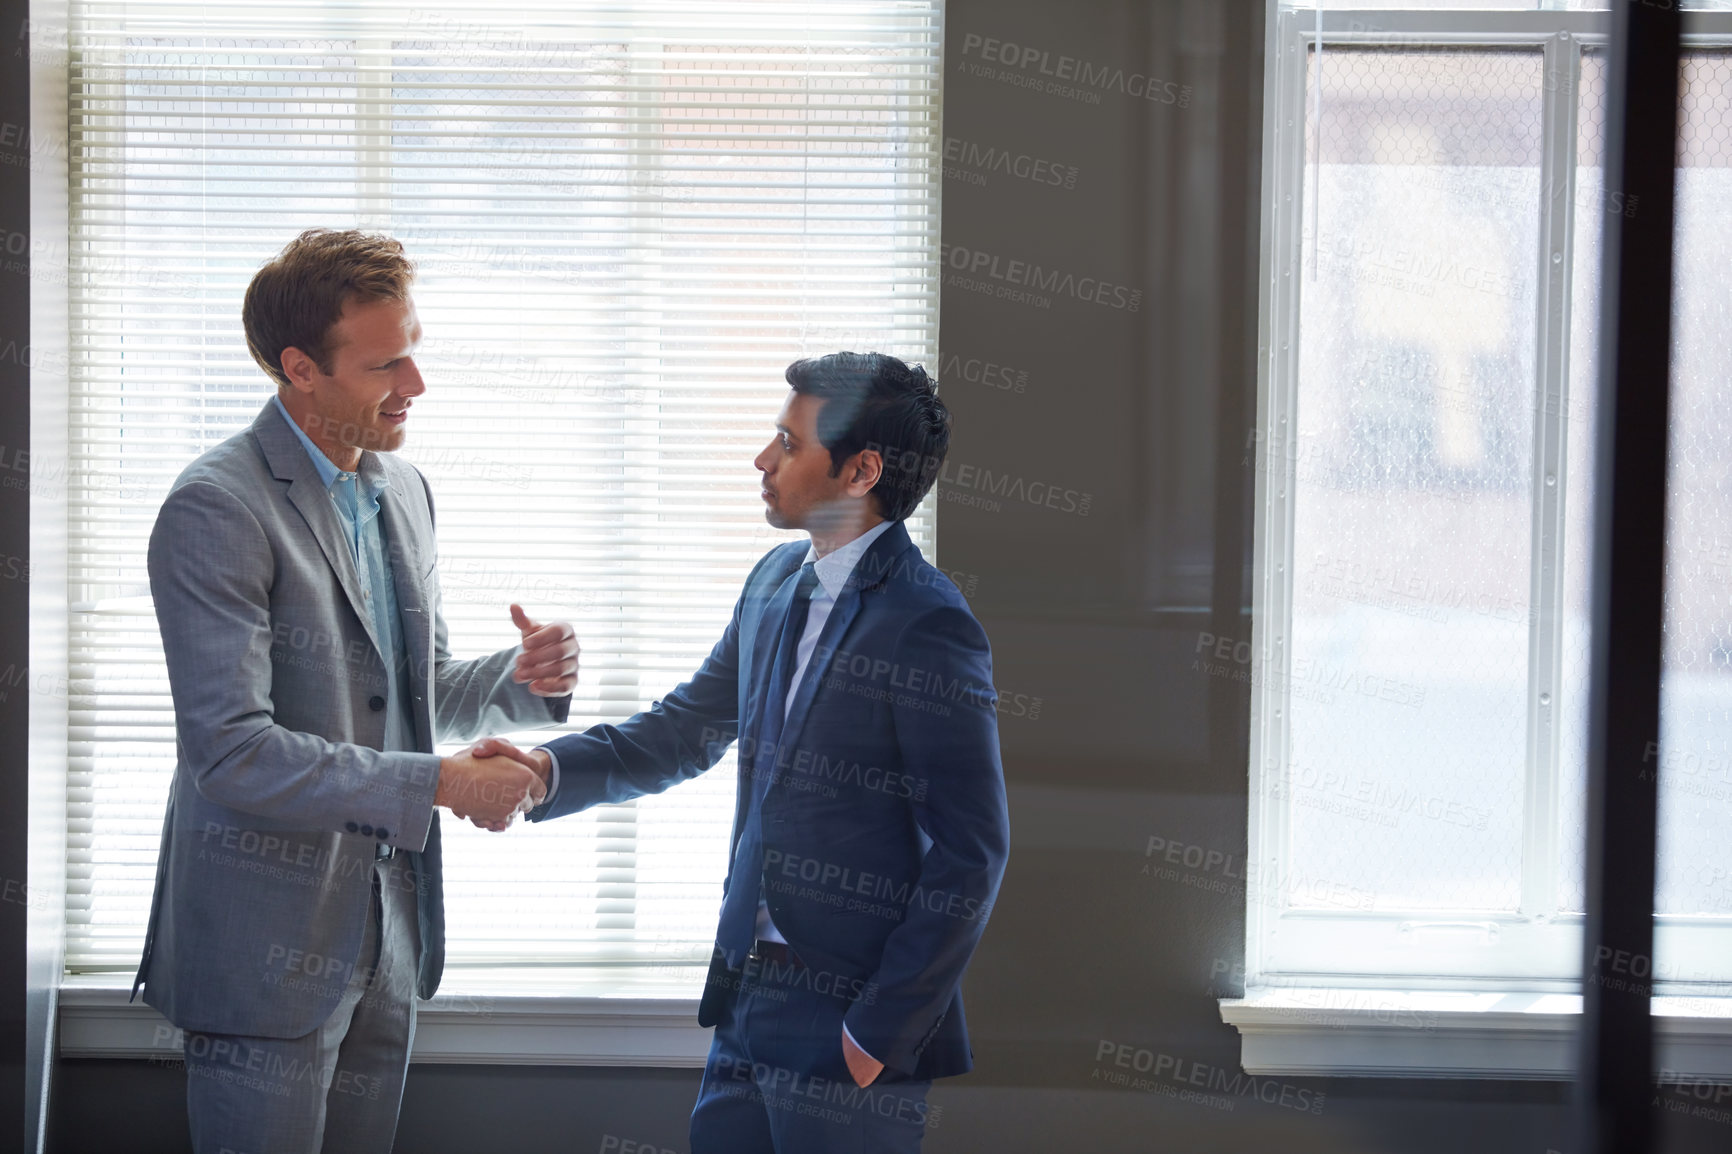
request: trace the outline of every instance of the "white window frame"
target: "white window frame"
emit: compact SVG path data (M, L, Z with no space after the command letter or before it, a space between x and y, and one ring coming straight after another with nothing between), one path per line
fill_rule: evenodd
M449 971L436 998L420 1004L411 1062L441 1064L503 1064L623 1067L702 1068L710 1045L710 1031L696 1024L698 1001L666 966L663 980L637 983L583 977L551 981L545 969L463 967ZM65 1057L179 1062L183 1053L182 1034L155 1009L132 998L130 973L68 974L62 971L50 1015L54 1023L49 1050ZM58 405L59 424L33 423L31 453L40 460L66 462L72 449L64 416L66 375L38 372L35 390ZM64 156L58 158L60 180L33 182L33 221L51 222L56 231L50 251L65 259L70 235L71 198ZM40 35L60 37L60 54L43 49L31 56L34 89L64 93L71 81L63 10L62 22L42 28ZM58 638L57 678L66 684L65 633L68 616L62 582L58 604L44 604L32 627ZM64 291L32 297L46 303L32 319L36 329L58 333L63 348L70 321L70 304ZM65 695L31 694L59 708L59 731L65 730ZM64 498L53 510L63 550L68 514ZM63 736L55 775L63 788L67 777ZM62 120L57 137L66 139L69 125ZM63 878L56 905L65 899ZM57 970L64 945L55 950ZM63 804L58 825L66 824Z
M699 999L691 990L706 968L701 962L690 965L646 965L630 970L553 970L537 965L448 968L436 997L419 1003L417 1028L410 1059L412 1063L665 1068L703 1068L713 1032L697 1023ZM183 1034L154 1008L131 998L132 973L68 974L56 964L59 980L50 1009L49 1051L68 1058L139 1060L170 1064L183 1060ZM37 235L63 262L70 243L71 193L64 156L58 158L60 180L33 181L33 226L51 222L56 236ZM32 377L34 391L50 390L56 405L37 406L61 418L59 425L33 424L31 450L36 459L65 462L72 448L64 418L65 356L59 372L40 370ZM33 90L65 94L71 82L70 57L46 42L30 60ZM32 329L48 333L64 347L71 309L63 292L37 295ZM65 685L65 596L45 608L46 620L33 608L33 635L45 624L49 643L59 645L55 676ZM52 776L64 788L68 768L63 756L56 765L32 766L32 773ZM65 694L33 693L59 712L61 732L65 729ZM65 17L58 24L31 29L33 47L39 37L67 36ZM48 529L65 534L68 513L62 499ZM69 122L61 120L58 136L69 137ZM941 14L937 59L943 59ZM62 923L56 958L65 950ZM64 878L55 907L64 901ZM57 111L68 115L63 98Z
M621 990L620 982L554 985L544 972L470 969L447 975L434 999L420 1003L410 1062L421 1064L501 1064L506 1065L698 1068L705 1063L712 1031L697 1024L697 998ZM113 974L63 978L59 993L59 1053L65 1057L146 1060L168 1064L183 1060L183 1035L152 1007L128 1000L130 982L118 983Z
M1266 36L1260 334L1255 501L1248 860L1261 876L1277 878L1290 868L1284 807L1273 803L1289 757L1287 694L1291 624L1302 242L1308 193L1304 186L1307 71L1312 45L1423 48L1525 48L1544 52L1542 190L1539 250L1532 255L1538 289L1534 451L1527 775L1522 849L1524 866L1521 914L1457 916L1368 911L1285 911L1253 894L1246 911L1245 997L1220 1001L1223 1019L1241 1030L1246 1071L1271 1073L1564 1078L1573 1072L1573 1034L1580 1011L1579 974L1582 920L1552 907L1558 856L1558 720L1568 367L1577 139L1577 91L1582 51L1606 43L1604 12L1350 10L1293 9L1271 0ZM1691 1077L1732 1082L1732 999L1717 997L1724 989L1660 981L1655 1002L1661 1067ZM1655 954L1672 960L1677 974L1712 972L1732 953L1732 928L1722 919L1657 917ZM1418 932L1432 937L1429 973L1396 975L1343 960L1387 957L1396 938ZM1732 46L1732 12L1686 13L1685 48ZM1311 939L1271 957L1270 934L1283 919ZM1506 947L1490 967L1479 944L1493 936Z

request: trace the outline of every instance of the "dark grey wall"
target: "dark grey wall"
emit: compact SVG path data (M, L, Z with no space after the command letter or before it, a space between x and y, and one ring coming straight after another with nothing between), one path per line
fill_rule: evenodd
M1263 0L950 0L947 33L942 384L957 419L940 531L942 567L973 579L973 602L994 643L1014 841L1003 897L966 985L978 1070L933 1090L942 1112L925 1148L942 1152L1170 1151L1260 1154L1537 1154L1566 1150L1567 1088L1549 1084L1337 1080L1284 1082L1297 1109L1240 1096L1229 1109L1102 1084L1094 1057L1103 1041L1145 1048L1186 1063L1237 1070L1238 1039L1214 1007L1243 961L1243 891L1210 892L1141 875L1148 838L1174 839L1244 856L1248 701L1243 687L1193 668L1199 633L1248 638L1249 461L1244 451L1254 409ZM398 1149L416 1153L597 1151L608 1134L682 1152L697 1073L416 1066L410 1076ZM65 1063L57 1087L58 1150L114 1153L182 1149L184 1079L172 1068L116 1063ZM1156 81L1156 101L1099 85L1049 93L1061 56ZM1028 276L1013 260L1060 272L1046 305L997 296ZM1668 1151L1724 1150L1732 1130L1694 1121L1697 1131L1669 1134ZM986 38L1016 43L1018 68L983 59ZM1110 283L1103 302L1076 299L1083 277Z
M0 444L8 446L14 462L27 441L31 418L30 366L29 343L31 297L28 267L31 197L30 166L18 162L31 154L12 145L20 126L30 126L29 48L16 31L28 26L29 6L24 0L0 0L0 41L12 49L0 71L0 120L8 139L0 179L0 234L25 240L24 272L11 260L0 283L0 359ZM28 755L31 693L29 633L30 493L11 475L0 494L0 554L7 555L9 579L0 583L0 660L8 686L0 692L0 812L0 880L20 894L31 878L28 845L30 802ZM31 970L29 946L30 910L28 900L12 899L0 911L0 1135L11 1133L21 1144L35 1136L26 1129L40 1114L27 1104L41 1083L30 1070L31 1040L40 1055L46 1016L39 969ZM32 997L30 978L39 978Z

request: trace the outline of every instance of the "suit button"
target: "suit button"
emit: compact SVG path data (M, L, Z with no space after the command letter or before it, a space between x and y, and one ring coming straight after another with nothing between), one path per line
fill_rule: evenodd
M378 695L374 695L368 699L368 705L371 710L376 712L384 709L385 705L385 701L383 697Z
M388 838L388 831L383 827L377 827L374 832L376 837L380 840L384 840Z
M374 833L374 828L369 824L364 824L360 826L359 832L363 835L371 837Z
M345 827L348 832L355 833L359 832L359 824L353 821L345 823Z

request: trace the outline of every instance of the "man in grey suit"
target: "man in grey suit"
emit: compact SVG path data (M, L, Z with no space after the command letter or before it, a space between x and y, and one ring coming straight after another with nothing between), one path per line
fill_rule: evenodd
M166 814L149 928L134 989L184 1032L191 1133L198 1152L244 1154L391 1150L415 1022L415 998L434 995L444 962L438 806L496 829L545 796L539 777L506 758L437 757L434 744L565 721L577 675L577 641L569 624L538 625L511 606L523 644L479 659L453 660L440 610L431 497L421 473L389 455L404 442L409 407L426 390L412 359L421 331L409 292L414 269L396 240L357 232L307 231L260 270L248 288L242 315L250 352L278 387L251 427L201 456L175 481L150 537L149 574L175 702L178 758Z

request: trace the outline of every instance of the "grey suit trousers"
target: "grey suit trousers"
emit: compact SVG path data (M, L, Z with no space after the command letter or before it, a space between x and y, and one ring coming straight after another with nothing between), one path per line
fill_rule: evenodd
M415 1023L416 983L420 951L415 875L409 854L400 854L374 865L370 911L356 963L283 949L267 982L301 989L331 984L343 989L335 1011L310 1034L288 1039L187 1032L184 1043L193 1149L198 1154L389 1154L392 1148Z

